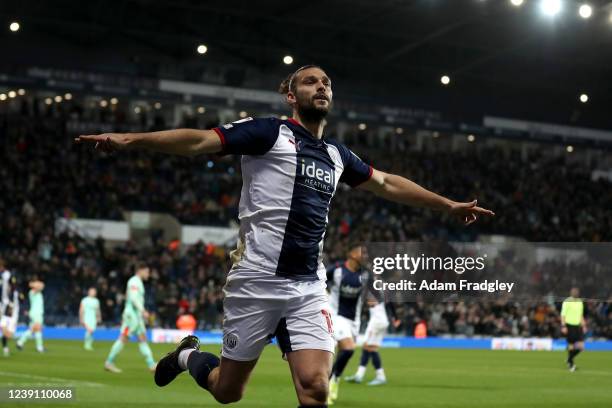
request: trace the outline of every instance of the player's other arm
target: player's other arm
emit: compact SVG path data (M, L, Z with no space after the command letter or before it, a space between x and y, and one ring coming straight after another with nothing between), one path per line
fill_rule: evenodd
M130 289L128 293L129 299L131 302L142 316L144 319L148 319L149 315L148 311L146 310L143 302L141 301L139 293L139 288L136 286L131 286Z
M326 278L329 286L330 285L334 282L333 281L335 271L340 265L340 263L338 262L334 262L332 265L327 267L326 272Z
M401 324L401 320L398 318L395 306L392 302L385 302L385 307L387 314L390 318L392 324L394 328L398 328Z
M373 168L371 177L357 188L369 191L385 199L403 204L419 207L427 208L447 212L454 216L458 217L463 222L468 225L477 220L478 216L494 216L493 211L479 207L476 200L469 202L457 202L436 194L401 176L385 173Z
M80 303L79 312L79 321L81 325L84 325L84 306L82 302Z
M566 306L566 302L563 302L562 305L561 314L560 312L561 326L561 330L562 334L566 335L567 333L567 329L565 316L567 311Z
M134 286L134 287L130 288L129 295L130 301L141 314L145 312L144 306L139 297L139 292L138 288Z
M135 149L143 149L158 152L183 156L193 156L221 152L223 145L220 136L214 130L185 129L177 129L144 133L108 133L97 135L82 135L74 139L76 143L94 143L96 149L107 152L118 150Z

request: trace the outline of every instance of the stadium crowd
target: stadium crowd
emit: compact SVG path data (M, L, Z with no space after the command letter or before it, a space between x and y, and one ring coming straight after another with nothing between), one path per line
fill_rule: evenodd
M136 152L106 155L73 145L74 126L92 121L110 123L113 129L138 129L144 124L129 124L124 115L108 110L89 110L77 105L63 111L53 107L40 108L40 103L25 103L19 113L0 114L0 133L3 139L0 155L0 255L18 275L24 288L28 279L37 276L47 282L47 324L77 324L78 304L88 286L97 286L105 323L118 323L124 299L124 286L136 261L142 258L152 266L152 279L147 285L147 307L153 311L154 324L172 328L178 314L194 313L202 329L219 328L222 308L222 287L228 267L227 249L200 243L188 248L172 245L153 234L146 246L130 242L110 250L100 238L92 243L70 233L57 234L54 228L56 217L122 219L124 210L141 210L171 213L185 224L229 225L236 222L241 181L239 157L182 158ZM498 213L496 218L466 229L441 215L385 203L368 193L341 188L333 201L326 238L326 253L329 261L342 260L348 240L395 241L442 239L470 241L480 233L511 235L531 241L610 241L612 237L612 184L604 179L592 181L593 164L568 163L565 156L551 157L537 152L526 156L504 148L482 147L450 152L411 149L408 142L398 144L390 156L383 139L354 136L345 140L362 158L382 170L402 174L435 191L454 198L476 197ZM399 310L403 323L399 330L411 335L417 322L426 321L430 334L561 336L557 303L552 301L529 304L506 302L484 302L432 304L406 303ZM595 336L612 338L612 311L609 302L586 302L590 333ZM166 126L161 118L155 118L153 129Z

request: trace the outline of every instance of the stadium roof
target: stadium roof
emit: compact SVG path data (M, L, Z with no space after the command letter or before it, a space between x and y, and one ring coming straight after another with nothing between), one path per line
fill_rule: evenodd
M595 127L612 128L612 117L608 111L612 98L612 40L611 1L592 0L593 16L587 20L578 16L579 1L562 1L563 10L556 17L544 16L539 7L540 1L526 0L521 7L512 6L509 0L383 0L374 2L361 0L291 2L283 1L214 0L205 2L182 0L146 0L96 1L56 0L52 2L25 0L0 4L0 21L4 27L0 35L0 46L9 52L0 59L1 70L27 64L82 68L111 71L120 70L146 76L182 76L186 79L202 79L200 72L214 66L224 66L223 81L232 85L272 87L279 78L301 64L316 62L329 70L337 90L352 94L384 99L419 107L439 109L459 115L493 114ZM22 27L16 34L7 30L11 21L19 21ZM206 44L209 52L200 56L196 51L198 44ZM285 55L293 56L294 62L291 68L281 62ZM450 86L443 86L439 80L445 74L450 77ZM583 104L578 100L582 93L588 94L590 102Z

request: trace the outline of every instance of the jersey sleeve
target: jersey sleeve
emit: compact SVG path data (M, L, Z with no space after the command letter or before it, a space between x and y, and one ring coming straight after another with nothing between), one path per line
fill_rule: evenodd
M347 147L336 142L335 144L339 151L344 167L342 174L339 181L345 183L354 188L371 178L373 170L372 166L366 163Z
M246 118L241 120L220 126L213 129L219 136L223 146L221 154L260 155L269 151L276 142L279 134L279 122L273 118L264 118L260 119Z
M396 309L394 303L390 302L385 302L385 309L387 313L387 316L393 320L396 320L397 318L397 314Z
M328 282L333 281L334 275L335 270L340 266L340 262L335 262L330 266L328 266L326 270L326 274L327 280Z

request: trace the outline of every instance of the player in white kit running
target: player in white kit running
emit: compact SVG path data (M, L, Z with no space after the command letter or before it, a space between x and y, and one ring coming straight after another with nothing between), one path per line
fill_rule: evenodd
M240 229L238 246L231 256L233 262L224 291L224 334L221 360L212 354L198 351L198 339L189 335L175 350L159 361L155 375L156 385L165 386L186 369L201 387L207 389L221 403L235 402L241 399L251 373L265 345L275 336L287 357L300 406L325 407L334 345L332 324L325 291L325 268L322 263L323 242L330 202L340 182L372 192L388 200L445 211L469 224L480 215L493 215L490 211L477 206L475 201L464 203L453 201L433 193L402 177L378 171L365 163L342 144L324 137L325 119L331 108L333 96L330 77L319 66L307 66L299 69L283 82L281 91L294 114L288 121L275 118L245 119L210 130L182 129L139 134L105 134L79 137L76 141L95 143L97 149L107 151L135 148L187 156L216 153L241 155L243 184L239 209Z
M361 383L365 374L368 362L371 359L376 371L376 377L367 384L373 386L386 384L386 377L378 351L389 326L390 321L393 326L397 328L400 323L395 314L395 309L392 303L385 303L382 298L380 299L370 295L368 298L369 311L370 315L366 329L360 364L355 375L345 378L349 382Z

